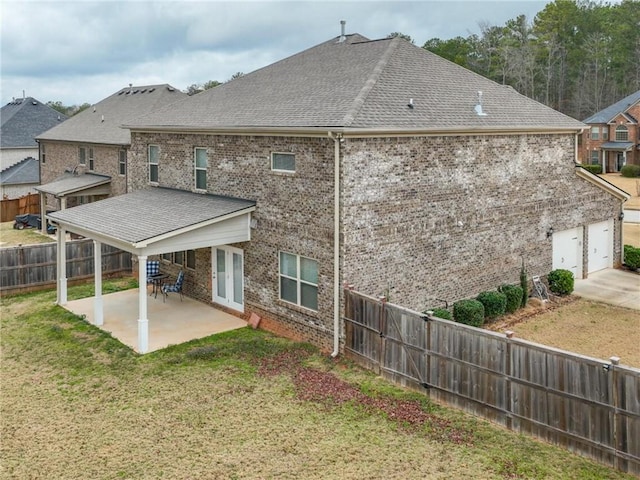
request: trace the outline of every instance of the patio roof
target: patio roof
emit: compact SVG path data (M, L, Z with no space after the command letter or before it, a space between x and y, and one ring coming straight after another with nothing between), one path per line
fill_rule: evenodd
M76 174L72 172L66 172L65 174L49 183L36 187L36 190L43 193L51 194L57 197L61 197L79 195L91 195L110 194L110 189L111 177L109 176L88 173L84 174Z
M627 151L631 150L634 144L633 142L614 141L610 141L602 144L600 148L604 150L623 151Z
M49 219L64 229L116 247L136 255L151 255L181 250L201 248L250 240L250 212L255 211L256 201L209 194L201 194L167 188L153 187L48 214Z

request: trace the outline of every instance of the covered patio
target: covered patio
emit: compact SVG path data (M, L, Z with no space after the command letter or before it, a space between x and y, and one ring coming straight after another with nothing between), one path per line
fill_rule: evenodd
M146 289L147 281L147 261L150 256L159 256L166 253L223 246L251 240L251 214L256 208L256 201L157 187L153 187L51 213L48 218L57 225L57 273L57 303L65 307L70 303L67 298L66 233L72 232L94 240L95 296L90 299L92 316L84 312L94 325L102 327L113 313L106 308L106 295L102 294L102 268L101 247L103 242L137 256L139 285L143 287L137 290L137 315L135 307L119 311L127 316L127 321L136 324L137 339L134 348L142 354L152 350L151 345L163 343L153 338L154 328L164 324L155 320L161 316L160 306L161 298L150 297ZM164 332L180 330L176 323L190 317L183 308L174 307L170 324L165 323ZM244 280L240 267L238 291L241 300ZM212 308L207 306L209 310L206 316L212 317ZM179 343L173 338L168 343Z
M147 353L192 340L227 331L247 327L246 321L201 302L185 297L182 302L177 294L170 294L166 301L162 301L161 294L157 298L149 297L148 307L149 325L149 340ZM138 308L139 288L103 295L104 320L100 328L138 352ZM69 301L64 307L76 315L84 316L88 322L95 325L94 306L94 299L90 298Z

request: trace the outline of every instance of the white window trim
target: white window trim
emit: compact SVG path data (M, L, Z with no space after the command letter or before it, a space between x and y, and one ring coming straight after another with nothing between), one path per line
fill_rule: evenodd
M296 161L296 157L295 153L289 152L271 152L270 159L270 163L271 171L276 172L283 173L292 174L296 173L296 169L295 165ZM288 155L293 156L294 162L294 169L290 170L274 168L274 156L276 155Z
M123 149L122 149L118 151L118 174L121 176L126 176L127 170L127 151ZM124 163L122 160L124 154ZM124 166L124 169L121 167Z
M285 251L279 251L277 260L278 262L278 280L279 300L291 305L295 305L297 307L302 308L311 312L316 312L319 310L305 306L301 304L301 283L315 287L318 295L319 286L318 284L314 284L310 282L302 280L300 277L301 268L300 267L301 259L304 258L315 262L318 267L318 277L319 275L319 262L312 258ZM296 281L297 290L296 294L297 304L283 298L282 297L282 291L281 277ZM296 258L296 268L297 278L286 275L281 272L281 254L283 253L297 257Z
M208 149L205 147L194 147L194 188L199 191L207 191L208 186L207 185L207 176L209 164L208 160ZM204 150L206 154L206 166L203 168L197 166L197 150ZM197 182L197 172L204 170L205 174L205 188L198 187Z
M159 184L159 161L160 149L159 145L153 144L149 144L147 151L148 175L148 179L149 183L154 184ZM158 153L158 157L155 163L152 163L151 152L152 147L157 148ZM157 171L157 180L151 180L151 166L155 164Z
M79 158L78 156L78 161L79 165L86 165L87 154L86 147L82 146L80 146L78 152ZM84 155L81 154L81 152L84 152Z

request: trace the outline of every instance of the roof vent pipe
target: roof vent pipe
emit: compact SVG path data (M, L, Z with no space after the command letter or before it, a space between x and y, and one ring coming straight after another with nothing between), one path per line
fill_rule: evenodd
M343 43L346 39L345 32L346 22L345 20L341 20L340 22L341 26L341 34L339 39L339 43Z

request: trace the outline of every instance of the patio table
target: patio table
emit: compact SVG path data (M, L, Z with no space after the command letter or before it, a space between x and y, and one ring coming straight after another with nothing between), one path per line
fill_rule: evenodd
M169 275L164 273L160 273L158 274L152 275L148 277L148 281L152 284L152 291L150 295L153 295L157 299L157 294L160 289L160 287L165 279L169 278Z

